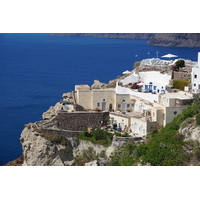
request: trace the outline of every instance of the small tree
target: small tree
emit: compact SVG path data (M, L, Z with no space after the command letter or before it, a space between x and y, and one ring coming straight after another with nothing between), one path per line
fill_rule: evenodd
M185 61L183 60L177 60L179 61L175 61L177 62L175 63L177 68L179 68L177 69L181 68L185 67Z

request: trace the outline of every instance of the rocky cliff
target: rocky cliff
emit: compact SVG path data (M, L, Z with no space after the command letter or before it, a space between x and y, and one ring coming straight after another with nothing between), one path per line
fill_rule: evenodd
M132 138L114 137L111 145L107 147L101 145L93 144L89 141L79 140L79 141L74 138L69 138L59 134L45 133L41 132L36 128L36 124L29 123L24 129L21 134L20 141L22 146L23 154L23 162L22 166L71 166L75 165L75 158L78 158L79 155L82 155L85 150L92 148L93 152L94 152L94 156L99 156L103 150L105 153L105 157L85 165L91 166L106 165L109 159L109 156L121 147L125 145L129 142L135 140Z
M176 47L199 47L200 45L200 34L198 33L155 33L149 40L149 44L155 46Z
M44 137L40 134L34 129L32 124L30 124L26 127L25 127L21 134L20 141L22 145L22 147L24 158L23 166L62 166L67 165L68 162L72 161L73 157L73 153L71 143L66 140L67 142L64 144L57 142L52 141Z
M149 45L156 46L175 47L200 47L200 33L57 33L53 34L49 34L52 36L58 36L77 37L94 37L113 38L117 38L136 39L144 39L148 40Z
M94 37L111 38L118 38L135 39L148 39L152 37L154 35L151 33L55 33L53 34L49 34L52 36L58 36L75 37Z

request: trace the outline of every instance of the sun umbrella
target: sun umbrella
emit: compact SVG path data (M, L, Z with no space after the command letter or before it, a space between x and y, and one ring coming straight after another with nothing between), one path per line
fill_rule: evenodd
M127 70L122 73L124 74L130 74L131 72Z
M160 57L166 57L170 59L170 58L175 57L179 57L176 55L171 54L167 54L163 56Z

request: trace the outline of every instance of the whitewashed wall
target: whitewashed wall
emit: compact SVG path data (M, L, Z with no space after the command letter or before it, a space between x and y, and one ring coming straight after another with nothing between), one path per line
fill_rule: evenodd
M128 85L129 83L133 83L138 82L139 78L139 77L136 73L135 75L133 74L127 77L121 81L123 85Z
M153 103L155 101L159 102L158 101L158 94L144 93L140 92L136 92L128 88L122 87L117 85L119 84L116 84L116 85L116 94L127 94L134 95L148 101Z
M169 80L171 79L171 76L167 74L161 74L160 72L156 71L150 71L148 72L139 72L139 80L145 82L145 83L148 82L146 83L152 82L157 84L158 85L165 86L169 84Z

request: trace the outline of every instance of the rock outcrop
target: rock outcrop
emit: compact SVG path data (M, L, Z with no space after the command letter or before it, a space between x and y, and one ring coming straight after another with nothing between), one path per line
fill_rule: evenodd
M134 138L130 137L118 137L114 136L112 142L111 146L107 148L109 149L106 150L106 154L107 158L112 154L110 153L113 153L119 149L120 147L124 146L130 142L130 141L134 141Z
M72 161L73 159L72 146L71 148L70 142L66 145L64 145L50 141L42 136L30 126L26 126L28 127L25 127L21 134L20 141L22 145L24 160L23 166L63 166Z
M99 160L95 160L87 163L85 163L85 166L100 166L99 162L97 161Z
M101 151L106 151L108 147L104 147L103 145L94 144L88 141L80 140L79 144L76 148L74 154L80 153L85 149L89 149L87 148L92 147L94 151L94 152L97 154L95 155L100 154Z
M24 161L24 156L23 155L18 158L14 160L9 162L2 166L22 166L22 165Z
M102 89L106 88L107 84L103 83L102 83L98 80L94 80L94 83L91 87L91 89Z
M94 144L88 141L80 140L77 144L77 140L73 138L67 137L61 134L43 132L37 128L37 124L33 124L29 123L24 129L21 134L20 141L22 146L23 152L23 162L22 166L71 166L75 165L74 159L77 155L81 155L83 151L92 148L95 155L100 156L98 160L87 163L85 166L105 166L109 160L109 156L121 147L125 145L129 142L134 140L134 138L116 137L115 135L113 138L112 144L107 147L98 144ZM102 152L104 156L102 158Z
M42 118L45 120L50 120L56 116L59 110L60 111L62 107L62 104L58 102L55 106L51 106L47 111L43 113Z

